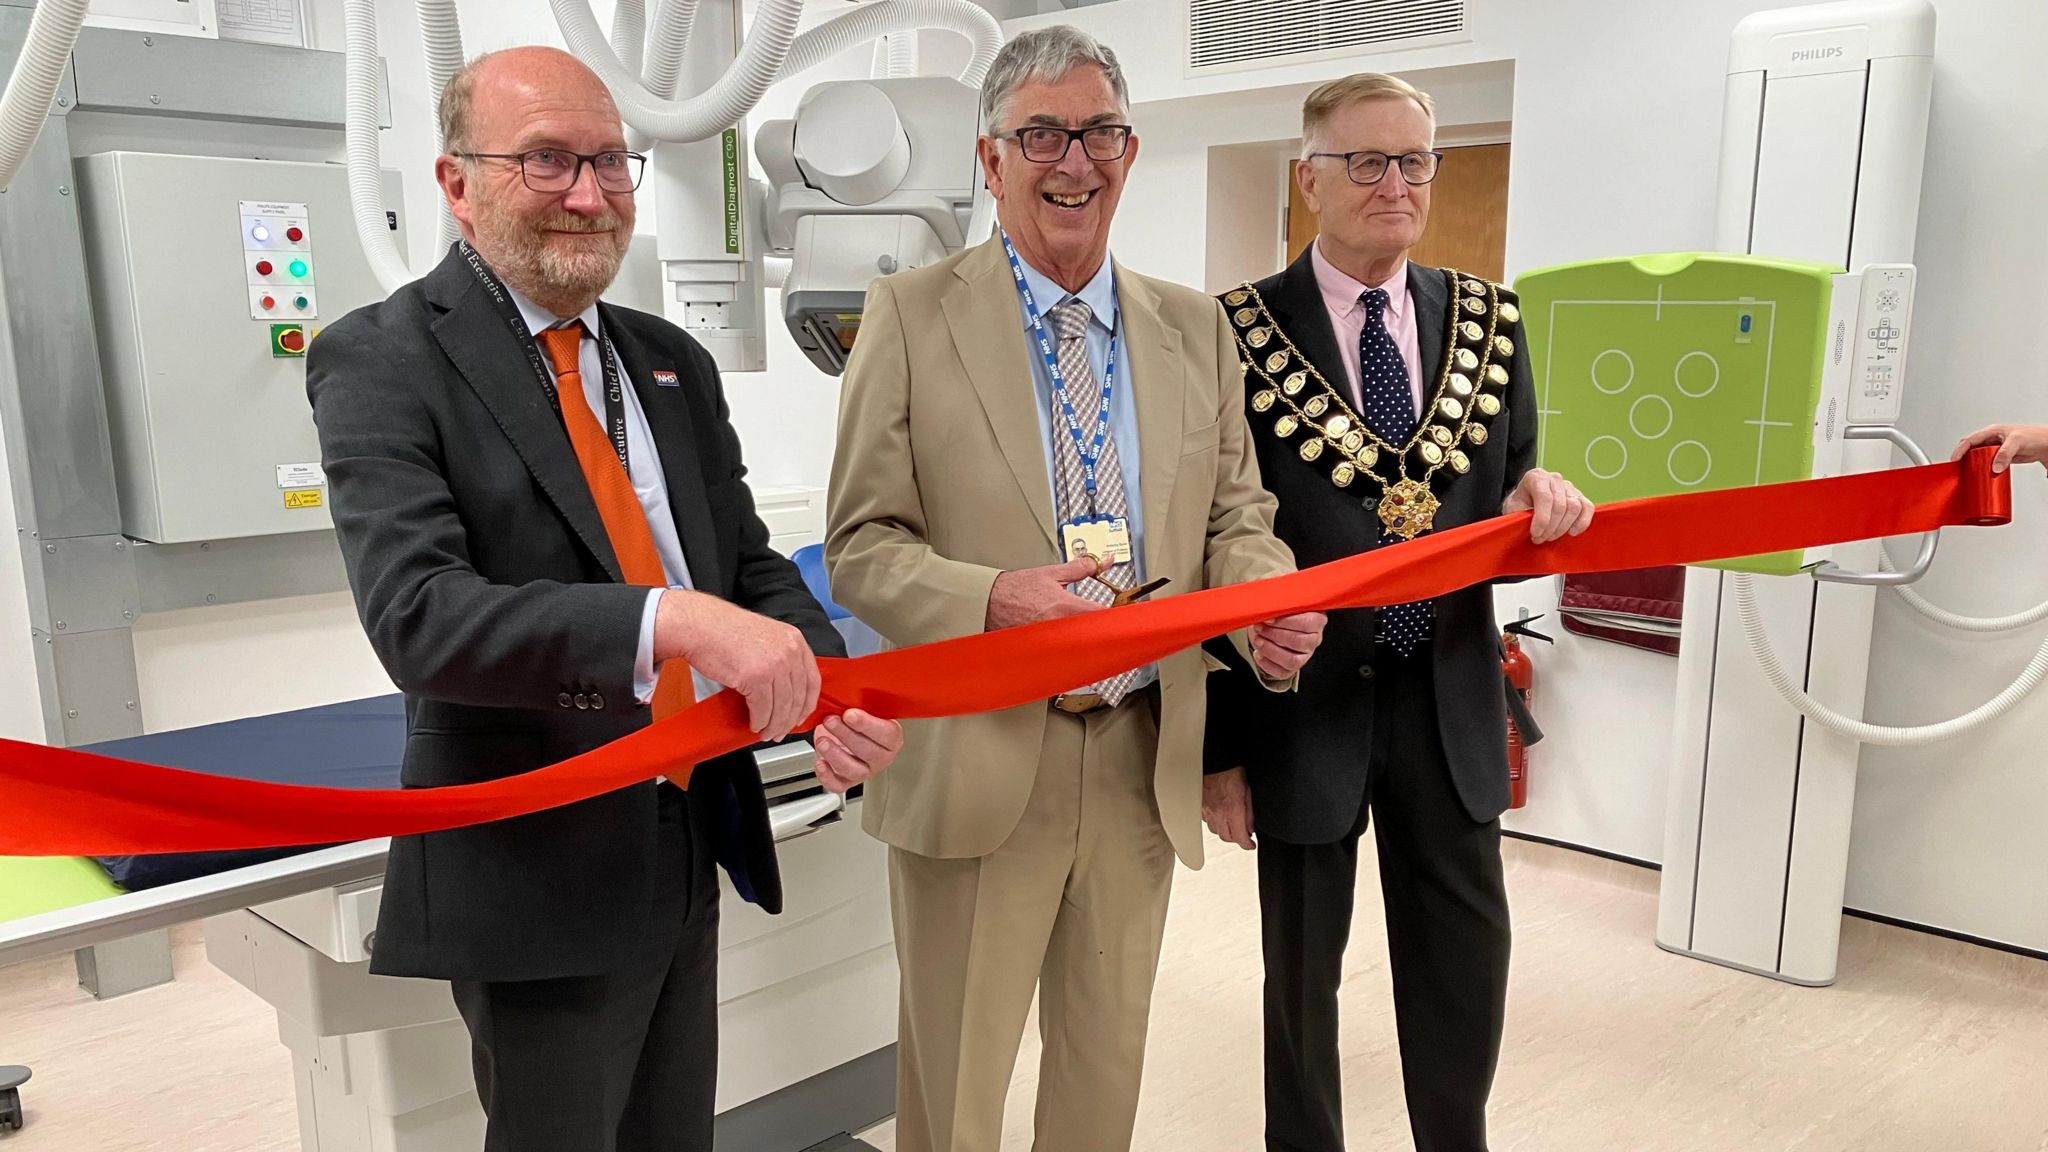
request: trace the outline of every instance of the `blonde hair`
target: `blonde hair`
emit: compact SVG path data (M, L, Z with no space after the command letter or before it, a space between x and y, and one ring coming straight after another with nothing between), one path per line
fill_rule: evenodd
M1359 73L1325 83L1310 93L1303 105L1302 138L1303 159L1318 148L1320 131L1340 110L1365 100L1406 98L1415 102L1429 118L1433 135L1435 126L1434 101L1428 94L1397 76L1381 73Z

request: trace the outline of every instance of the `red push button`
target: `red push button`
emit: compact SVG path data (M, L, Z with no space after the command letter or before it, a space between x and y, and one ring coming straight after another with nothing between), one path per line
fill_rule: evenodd
M271 274L273 270L273 266L268 260L261 260L255 266L255 270L258 275L267 276Z
M299 353L305 349L306 341L302 330L294 328L286 331L279 336L279 344L286 351L292 353Z
M287 229L286 236L289 241L295 243L301 241L304 237L304 231L295 225Z
M260 302L262 309L269 310L275 307L275 299L271 296L266 295L261 298Z

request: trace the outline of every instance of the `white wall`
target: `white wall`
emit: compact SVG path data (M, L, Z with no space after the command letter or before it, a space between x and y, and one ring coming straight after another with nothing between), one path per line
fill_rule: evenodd
M1300 96L1316 82L1365 69L1399 71L1439 96L1445 124L1481 132L1480 121L1511 120L1513 144L1507 256L1508 274L1566 260L1710 246L1727 36L1741 16L1778 5L1760 0L1701 0L1681 5L1608 0L1471 0L1471 43L1189 79L1182 70L1182 6L1169 0L1123 0L1009 22L1008 30L1075 22L1123 53L1143 147L1113 237L1119 259L1153 273L1213 288L1208 240L1229 224L1213 217L1210 193L1242 179L1210 167L1237 154L1216 146L1296 137ZM2033 76L2048 40L2048 6L1984 0L1940 0L1935 94L1918 247L1921 281L1905 431L1938 448L1971 427L1998 419L2048 420L2039 384L2019 364L2045 304L2037 276L2047 251L2039 190L2048 179ZM1851 906L2037 949L2048 949L2048 845L2037 831L2048 788L2037 747L2048 730L2048 693L1978 737L1927 749L1866 752L1847 895ZM1512 828L1646 860L1660 859L1675 661L1562 634L1556 648L1537 648L1539 713L1551 738L1536 750L1530 807L1508 818ZM1966 711L2010 680L2048 628L1994 641L1947 637L1881 600L1866 715L1877 722L1921 722ZM2048 597L2048 489L2036 472L2017 484L2015 528L1951 533L1926 593L1960 612L2006 613ZM1502 613L1555 611L1554 581L1534 581L1501 592ZM1245 229L1271 229L1270 220L1245 218Z

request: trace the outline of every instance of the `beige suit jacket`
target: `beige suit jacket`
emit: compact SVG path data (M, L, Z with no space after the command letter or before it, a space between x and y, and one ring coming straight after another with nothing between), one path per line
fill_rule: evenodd
M982 632L992 584L1001 572L1059 563L1055 517L1027 341L1013 280L999 237L931 266L878 280L869 290L860 333L845 375L828 507L827 555L833 598L898 647ZM1262 488L1243 410L1244 392L1234 338L1216 300L1204 294L1115 267L1128 372L1139 423L1145 573L1172 580L1160 596L1291 573L1292 552L1272 534L1275 500ZM933 857L973 857L994 852L1018 825L1031 791L1049 713L1045 701L993 713L907 723L903 755L866 788L866 830L891 845ZM1162 708L1154 780L1160 818L1182 861L1201 863L1200 795L1207 658L1193 646L1159 662Z

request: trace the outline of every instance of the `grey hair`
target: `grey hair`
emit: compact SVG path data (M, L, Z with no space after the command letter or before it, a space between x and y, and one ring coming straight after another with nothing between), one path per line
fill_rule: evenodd
M468 60L449 77L441 94L437 111L443 151L452 154L469 150L473 145L471 138L471 113L476 73L495 53L488 52Z
M1124 74L1114 52L1084 31L1071 25L1055 25L1023 32L1003 45L987 72L981 91L981 113L984 131L995 132L1013 93L1030 80L1056 82L1077 67L1094 66L1104 70L1122 111L1128 113L1131 102Z

